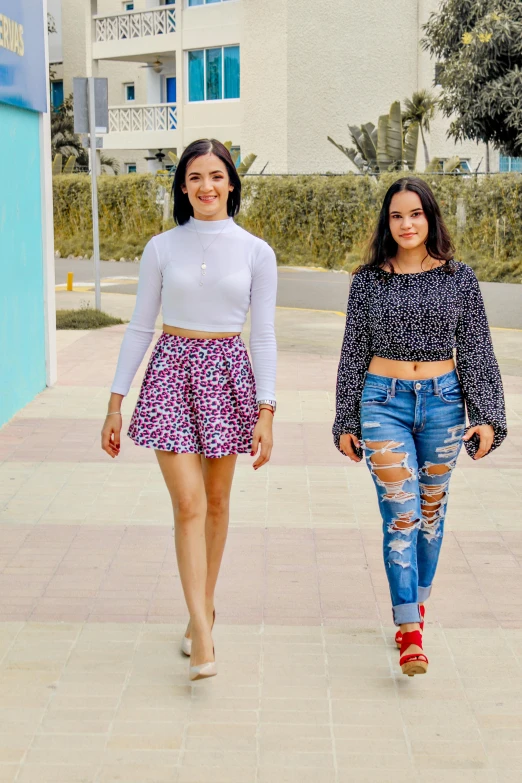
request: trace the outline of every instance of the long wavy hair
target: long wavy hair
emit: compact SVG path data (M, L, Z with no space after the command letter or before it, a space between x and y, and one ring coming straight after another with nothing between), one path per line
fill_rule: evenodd
M416 193L419 197L428 222L428 235L425 243L427 254L432 258L444 262L444 269L449 273L453 273L454 269L451 263L454 253L454 247L448 230L444 222L437 202L429 186L421 179L414 177L403 177L394 182L388 190L385 195L376 226L370 241L363 264L358 271L366 266L376 267L385 271L394 272L390 259L394 258L397 252L398 246L391 233L390 226L390 205L393 197L397 192L410 191Z
M186 147L182 154L175 172L172 190L173 194L173 216L176 224L181 225L186 224L194 213L187 194L183 192L182 187L185 183L187 168L192 161L198 157L210 154L216 155L225 165L233 189L229 194L227 202L227 212L229 217L233 217L240 211L241 197L241 181L229 151L222 143L215 139L201 139L193 142Z

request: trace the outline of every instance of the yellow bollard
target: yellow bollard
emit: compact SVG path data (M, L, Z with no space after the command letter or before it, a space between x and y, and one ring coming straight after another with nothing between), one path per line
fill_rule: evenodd
M73 278L74 276L72 272L68 272L67 275L67 286L66 290L69 291L73 291Z

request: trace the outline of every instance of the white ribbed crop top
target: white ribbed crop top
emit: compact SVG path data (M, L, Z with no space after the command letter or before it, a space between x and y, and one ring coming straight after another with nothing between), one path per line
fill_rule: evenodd
M126 395L154 334L155 322L161 306L164 324L192 330L212 332L241 332L249 309L251 313L250 349L258 399L275 399L276 347L274 320L277 285L277 270L275 254L268 244L238 226L231 217L222 221L202 221L191 218L189 222L152 238L146 246L141 259L137 298L133 315L124 336L111 392ZM203 259L207 269L201 270Z

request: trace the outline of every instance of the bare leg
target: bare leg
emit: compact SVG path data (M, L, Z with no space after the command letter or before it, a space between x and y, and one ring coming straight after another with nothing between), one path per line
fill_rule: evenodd
M211 632L207 617L205 596L207 575L205 532L205 523L207 508L205 486L200 456L196 454L177 454L172 452L156 451L157 458L171 497L174 512L175 526L175 543L179 573L191 621L192 637L192 648L191 665L196 666L214 660Z
M207 502L207 510L205 528L207 563L206 598L206 610L208 622L212 625L214 606L214 595L228 531L229 518L230 496L237 455L231 455L217 459L208 459L202 456L202 466ZM191 638L190 622L186 632L187 638Z

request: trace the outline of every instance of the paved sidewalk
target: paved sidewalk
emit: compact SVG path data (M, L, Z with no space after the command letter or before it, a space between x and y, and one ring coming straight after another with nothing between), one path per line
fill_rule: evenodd
M255 474L248 456L239 460L233 493L232 522L218 593L215 638L219 676L212 681L188 684L188 664L178 650L187 617L175 561L169 500L152 453L125 440L120 458L113 462L99 450L99 431L124 326L92 332L59 332L59 384L40 395L0 432L0 783L402 783L409 779L430 783L518 783L522 778L522 489L522 332L493 331L505 379L511 433L503 448L478 464L462 454L453 479L446 538L434 593L429 603L425 639L431 667L427 677L404 678L400 672L381 552L380 524L373 486L365 467L352 465L334 449L330 438L336 368L344 320L334 314L280 310L276 311L280 353L274 455L269 467ZM106 294L104 309L129 310L132 297ZM126 424L139 386L139 376L124 406Z

